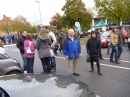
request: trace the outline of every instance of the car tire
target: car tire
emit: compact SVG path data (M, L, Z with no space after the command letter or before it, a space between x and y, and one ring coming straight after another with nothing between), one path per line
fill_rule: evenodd
M19 71L11 71L6 74L6 75L17 74L21 74L21 72Z

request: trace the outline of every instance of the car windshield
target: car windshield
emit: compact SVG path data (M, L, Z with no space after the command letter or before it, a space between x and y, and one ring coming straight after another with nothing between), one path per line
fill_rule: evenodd
M100 36L105 37L106 37L110 35L110 32L105 32Z

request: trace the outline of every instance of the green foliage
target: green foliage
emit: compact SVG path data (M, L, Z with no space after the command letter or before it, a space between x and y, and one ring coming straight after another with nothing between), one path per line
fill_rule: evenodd
M37 28L39 27L35 26L31 26L30 30L28 30L28 32L33 33L37 33Z
M12 25L13 29L13 31L21 32L23 30L27 30L27 32L30 28L31 30L31 25L28 21L27 23L26 17L25 19L23 16L18 15L14 20Z
M95 0L96 7L99 14L99 15L103 16L107 16L106 17L111 19L112 21L117 22L118 22L119 25L119 22L124 20L129 19L130 13L130 0Z
M55 27L51 25L50 24L49 28L52 32L56 32L56 27Z
M61 22L61 20L62 16L58 13L57 13L51 18L50 25L52 25L56 27L58 31L62 29Z
M83 0L66 0L66 4L63 6L62 11L64 11L64 14L61 20L62 27L63 25L64 27L68 26L68 28L73 28L75 26L75 22L78 22L76 21L80 22L81 27L84 29L90 29L91 25L92 18L92 14L86 10L88 9L85 8L85 4L81 1Z

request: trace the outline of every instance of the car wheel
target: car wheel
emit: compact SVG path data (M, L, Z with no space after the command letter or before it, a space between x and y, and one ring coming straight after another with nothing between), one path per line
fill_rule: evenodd
M19 71L11 71L6 74L6 75L17 74L21 74L21 72Z

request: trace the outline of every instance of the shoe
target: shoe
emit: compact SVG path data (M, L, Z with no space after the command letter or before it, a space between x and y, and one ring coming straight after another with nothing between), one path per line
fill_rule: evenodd
M115 62L117 64L121 64L119 62Z
M92 69L88 72L93 72L95 70L93 69Z
M56 70L52 69L51 72L56 72Z
M99 71L98 74L101 75L103 74Z
M67 74L67 76L71 76L71 74Z
M79 76L81 75L77 73L73 73L73 75Z
M121 58L118 58L118 60L121 60Z
M28 71L24 71L25 75L27 72Z
M111 61L109 62L113 62L115 61Z
M104 58L99 58L102 60L104 60Z

